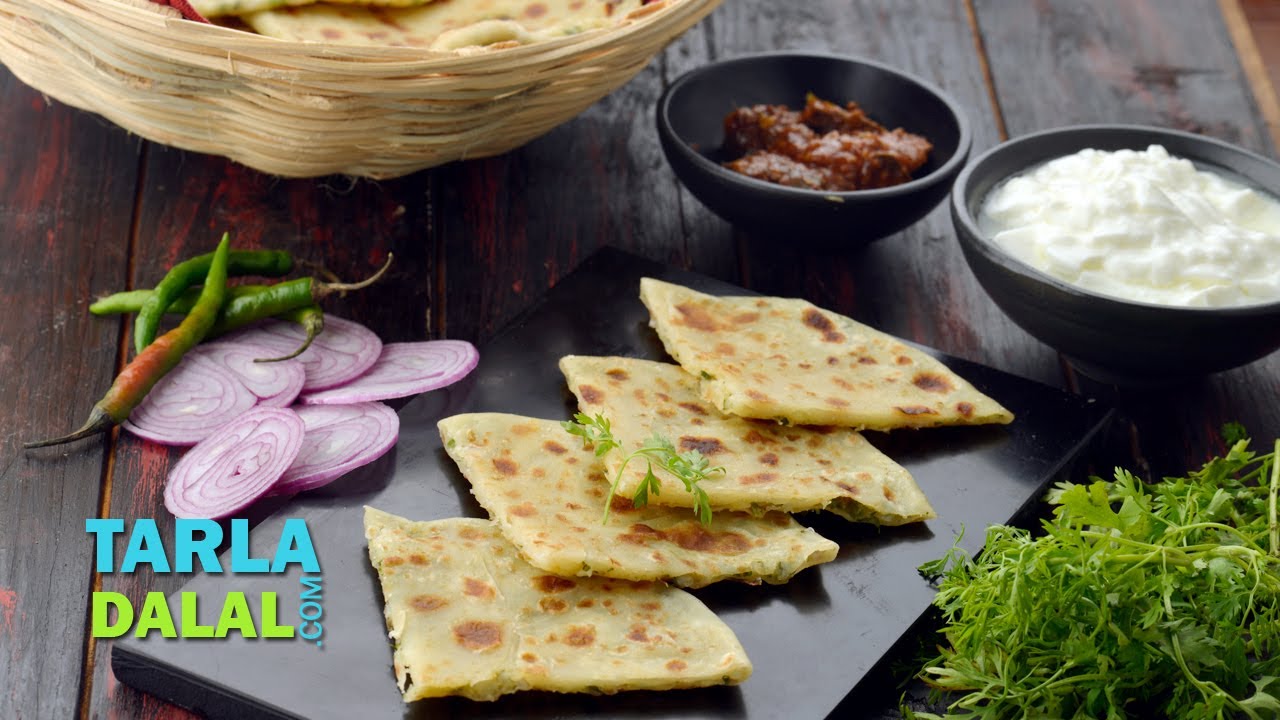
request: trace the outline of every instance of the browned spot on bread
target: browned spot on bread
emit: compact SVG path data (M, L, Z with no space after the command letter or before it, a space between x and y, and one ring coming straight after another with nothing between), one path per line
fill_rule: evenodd
M660 609L660 604L656 602L650 601L645 602L641 603L640 607L647 611L654 612Z
M521 436L525 436L537 431L534 426L526 424L517 424L512 426L511 425L511 430L514 435Z
M745 442L752 444L766 444L772 441L763 436L762 434L755 430L751 430L743 438Z
M537 509L531 502L526 502L512 508L510 513L518 517L531 517L537 515Z
M779 457L775 454L770 452L761 455L758 459L763 464L771 466L777 466L779 462Z
M569 628L568 634L564 640L565 644L576 647L585 647L594 644L596 637L596 632L594 626L590 625L574 625Z
M456 642L466 648L475 651L483 651L492 649L500 645L502 638L502 628L497 622L477 621L472 620L455 624L452 629Z
M576 587L576 582L570 579L549 575L542 575L534 578L534 584L537 589L543 593L552 594L563 592L572 589Z
M806 362L798 363L798 368L805 370L812 369L812 365Z
M532 653L526 652L521 655L521 659L525 662L530 663L536 662L538 659L536 655Z
M815 308L807 308L803 316L803 321L805 325L822 333L824 341L833 343L845 341L845 336L837 331L831 320Z
M834 356L830 356L825 360L829 366L835 366L839 364L839 359Z
M494 466L502 475L509 476L513 476L518 472L519 466L513 461L507 458L495 458L492 462Z
M536 3L531 3L525 8L524 13L525 16L531 18L538 18L544 16L548 11L546 4L534 2Z
M734 356L736 353L736 349L731 343L720 342L715 347L716 354L720 356Z
M423 612L430 612L439 609L448 605L448 601L443 597L432 595L418 595L409 600L410 606L414 609Z
M584 598L577 603L578 608L588 609L594 606L594 600L589 598Z
M703 416L707 415L707 411L700 404L692 402L681 402L678 406L693 414Z
M623 496L615 494L610 502L610 510L614 513L624 513L633 511L636 509L632 500Z
M483 538L484 536L483 532L476 528L472 527L463 527L459 532L459 536L464 539L473 540L477 540Z
M546 474L545 469L539 467L535 468L531 472L531 476L535 478L544 478Z
M903 407L895 406L894 409L904 414L911 416L937 414L937 412L930 408L922 406L907 406Z
M409 556L409 562L415 565L424 565L428 564L427 558L421 554L415 553Z
M885 499L891 502L895 501L895 495L891 489L887 486L882 488L883 495Z
M745 324L755 322L760 319L759 313L753 312L747 312L743 313L739 313L733 317L733 322L740 324Z
M558 455L563 454L568 451L566 447L554 441L548 440L542 446L544 450Z
M733 532L711 532L698 523L690 522L674 526L663 534L665 539L676 544L684 549L723 555L737 555L749 549L750 543L744 536Z
M769 402L769 397L763 393L753 389L748 389L746 394L749 398L758 402Z
M559 598L549 597L544 597L539 600L539 607L545 612L554 614L564 612L568 607L567 603Z
M745 485L765 484L776 480L778 476L774 473L770 472L741 476L739 480L740 484Z
M687 667L687 663L678 659L674 659L668 662L667 662L665 667L672 672L683 672Z
M963 417L968 418L973 415L975 408L971 403L965 402L961 402L956 405L957 412Z
M633 642L649 642L645 626L637 624L632 626L626 637Z
M854 390L854 386L850 383L842 378L833 378L832 381L836 386L844 390L849 391Z
M672 401L671 397L667 394L663 392L655 392L656 397L663 402L668 403Z
M828 397L823 401L828 405L839 408L844 408L849 406L849 402L841 398L833 397Z
M674 307L682 316L675 322L694 329L706 332L716 332L719 327L712 315L704 308L688 303L682 303Z
M392 566L392 567L404 564L405 562L404 558L397 556L389 556L383 560L383 565L386 566Z
M705 425L705 421L701 418L697 417L689 418L689 423L696 426L700 426Z
M577 457L570 456L564 460L565 463L571 465L577 464L579 461Z
M945 393L951 391L953 388L946 378L936 374L927 372L919 372L913 378L912 383L917 387L928 392Z
M867 356L862 356L858 358L857 363L865 365L874 364L878 364L878 362L875 358Z
M599 404L603 399L604 395L599 389L589 385L583 384L578 387L578 392L584 403L593 404Z
M323 36L327 39L335 40L343 37L343 32L333 28L325 28L321 31Z
M464 594L473 597L484 599L492 599L496 593L494 588L487 583L475 578L469 577L464 577Z
M842 482L836 482L835 484L842 489L854 496L860 495L859 487Z
M900 355L896 357L895 362L899 365L909 365L913 362L910 357L904 355Z
M727 450L717 438L686 436L681 436L679 443L679 447L682 452L697 451L706 456L710 456Z
M572 502L566 502L565 505L566 508L572 510L580 510L585 506Z
M617 368L606 371L606 375L612 380L620 382L623 382L629 379L629 375L624 369Z

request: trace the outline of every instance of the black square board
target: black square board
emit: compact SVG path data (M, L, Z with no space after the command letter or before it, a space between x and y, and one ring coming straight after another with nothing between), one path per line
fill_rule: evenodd
M1035 507L1045 486L1062 475L1111 416L1105 408L1050 387L955 358L938 357L1015 413L1017 420L1008 427L949 428L868 435L870 440L912 472L940 516L934 521L901 528L876 529L825 516L800 518L842 546L837 561L803 572L787 585L753 587L727 582L694 592L737 633L756 669L743 686L656 693L633 692L601 697L522 692L488 704L453 698L404 705L395 686L378 582L367 558L361 522L364 504L417 520L486 515L469 495L469 486L440 446L435 421L458 412L497 411L560 419L569 418L574 404L556 365L565 354L623 355L667 360L638 295L639 279L645 274L717 294L746 294L739 288L610 249L595 254L481 350L480 366L468 379L451 388L421 396L402 408L399 445L379 462L287 503L252 531L252 555L271 557L286 518L305 518L322 565L324 647L295 640L121 640L112 647L112 666L118 680L214 718L280 717L325 718L671 717L824 718L853 691L840 713L859 712L858 696L880 688L856 687L926 611L934 592L915 568L945 553L963 527L967 530L962 547L975 553L987 524L1011 522ZM297 571L286 575L197 574L182 588L209 600L201 622L213 622L226 592L241 590L251 599L268 590L279 593L281 623L296 622L301 584Z

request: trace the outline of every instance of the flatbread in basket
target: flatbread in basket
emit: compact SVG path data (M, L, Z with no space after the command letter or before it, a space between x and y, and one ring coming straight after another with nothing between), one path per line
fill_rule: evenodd
M505 47L574 34L619 23L646 4L645 0L434 0L409 7L385 7L348 3L338 4L320 3L296 7L290 6L244 14L243 20L258 33L287 40L343 44L421 47L441 52L474 46ZM395 0L405 5L409 0Z

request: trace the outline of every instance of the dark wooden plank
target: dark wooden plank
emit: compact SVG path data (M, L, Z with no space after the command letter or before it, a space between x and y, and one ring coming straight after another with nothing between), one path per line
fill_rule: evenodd
M1025 3L976 0L975 9L1005 121L1011 136L1070 123L1123 122L1165 126L1208 134L1273 156L1274 148L1216 4L1195 0L1137 0L1120 4L1107 0ZM1280 354L1256 363L1185 386L1144 393L1118 392L1083 379L1081 389L1118 404L1123 413L1097 466L1105 471L1118 462L1150 476L1178 473L1213 456L1222 448L1216 432L1224 421L1240 421L1265 443L1280 434Z
M117 344L116 325L95 320L86 310L90 298L124 282L138 158L138 141L94 118L45 99L0 67L0 159L0 230L4 237L5 262L0 265L0 387L0 525L4 538L0 559L0 718L74 717L79 701L87 630L86 613L92 578L92 545L84 531L85 519L98 516L101 478L110 440L96 439L65 447L23 452L21 442L67 433L82 423L98 393L106 390L115 371Z
M912 228L861 249L824 253L804 247L803 238L754 238L743 235L744 283L764 293L802 296L883 330L1042 381L1059 382L1062 374L1054 353L1033 344L1025 333L1010 323L981 291L963 261L944 204ZM723 4L696 34L667 56L672 73L691 69L707 61L747 53L778 49L819 51L866 57L919 76L950 93L966 109L974 131L975 154L998 142L997 127L964 2L900 2L885 0L852 4L835 0L787 4L743 1ZM715 238L729 231L727 224L711 215L693 198L685 195L686 223Z
M392 272L374 287L326 302L329 313L365 323L386 341L425 340L433 334L432 297L436 251L430 228L429 174L378 183L337 178L282 181L221 159L152 146L143 173L133 285L152 286L174 262L210 250L225 229L231 231L237 247L287 248L298 258L326 267L344 279L358 279L376 270L390 250L395 256ZM168 468L182 453L122 433L111 480L110 517L155 517L167 541L172 538L172 516L163 506L163 488ZM114 681L109 666L110 642L97 646L89 715L137 718L175 718L184 715L175 708ZM103 575L103 589L125 593L135 604L149 591L172 592L187 579L178 574L156 575L145 568L132 575Z
M484 339L598 247L611 244L668 264L711 266L710 255L695 237L687 237L682 227L678 186L660 151L653 121L653 107L663 87L659 63L654 61L632 81L573 120L523 148L496 158L452 165L440 170L436 205L440 210L437 224L444 249L447 333L454 338ZM702 258L698 263L686 262L691 255ZM732 259L721 264L721 269L733 267Z

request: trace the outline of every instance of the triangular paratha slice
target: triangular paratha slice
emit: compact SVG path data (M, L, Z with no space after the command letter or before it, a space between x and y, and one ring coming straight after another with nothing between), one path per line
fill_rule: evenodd
M381 583L390 638L395 642L394 671L405 701L455 694L482 701L520 690L611 693L637 689L659 690L740 683L750 675L752 667L734 633L693 595L661 583L638 583L600 578L566 579L550 575L524 562L491 521L459 518L416 523L366 506L364 522L370 557Z
M636 448L656 434L669 440L681 452L696 449L726 471L723 476L701 481L714 507L751 511L778 510L788 511L827 510L851 520L898 526L935 517L935 512L909 472L875 448L858 432L848 428L783 426L771 421L757 421L721 413L700 398L696 379L675 365L631 358L565 356L559 365L584 414L605 416L624 448ZM650 502L689 506L693 497L674 479L666 481L668 488ZM643 465L632 465L624 475L619 492L630 496L643 478ZM616 450L604 458L611 474L616 472L622 457Z
M930 355L909 346L894 337L801 300L766 297L716 297L650 278L641 280L640 294L651 315L651 323L671 356L687 371L699 379L701 396L723 412L744 417L773 420L788 424L831 425L880 430L948 425L1005 424L1013 420L1012 414Z
M697 587L732 578L751 583L784 583L802 569L835 559L839 546L779 511L758 518L741 512L715 512L710 525L704 527L690 510L656 505L636 508L622 495L615 496L607 523L602 522L608 486L602 462L575 437L568 435L558 422L497 413L455 415L438 422L444 446L473 487L471 491L529 563L545 571L568 577L598 575L634 580L667 580L683 587ZM666 492L682 492L672 481Z
M409 7L370 7L350 2L339 4L318 3L301 7L283 7L245 14L244 21L260 34L288 40L346 44L406 46L448 51L466 47L523 44L617 24L642 7L642 0L434 0ZM396 0L401 5L408 4L407 0Z

